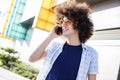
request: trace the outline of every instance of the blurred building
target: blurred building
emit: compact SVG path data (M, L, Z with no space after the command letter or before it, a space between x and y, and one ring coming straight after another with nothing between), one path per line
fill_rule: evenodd
M22 40L20 39L24 40L26 35L27 29L27 27L26 26L22 26L20 23L23 13L25 5L26 5L26 0L12 0L12 1L8 14L5 25L4 24L3 34L2 32L2 37L7 37L15 39Z
M60 4L67 0L35 0L37 1L31 0L12 0L11 7L10 7L4 28L2 32L2 38L0 39L11 39L10 45L13 45L11 46L20 52L21 61L22 60L27 62L29 61L27 61L29 56L33 51L33 50L37 48L37 47L48 35L50 30L53 26L55 22L54 13L52 9L53 6ZM75 1L82 2L87 2L92 8L93 9L93 13L91 15L92 20L94 24L95 30L95 32L93 36L87 43L87 44L96 48L99 54L99 64L100 68L99 72L100 72L97 78L99 78L96 80L117 80L117 76L120 63L120 56L119 52L120 46L120 35L119 37L120 29L120 0L77 0ZM0 44L1 47L1 45L4 46L9 45L9 42L5 41L7 42L1 40ZM39 67L40 65L32 64ZM4 43L1 44L1 41L2 42ZM40 62L36 63L38 64Z

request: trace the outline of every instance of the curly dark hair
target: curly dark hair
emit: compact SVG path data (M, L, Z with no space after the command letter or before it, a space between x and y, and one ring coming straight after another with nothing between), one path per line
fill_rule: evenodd
M79 3L71 1L67 2L66 2L58 6L56 6L54 10L55 10L55 15L58 15L56 16L57 18L59 14L60 15L62 15L62 18L64 16L68 18L73 24L74 29L77 29L79 32L79 40L83 43L84 43L92 36L94 31L93 27L93 23L91 21L89 17L89 15L91 12L92 11L86 3Z

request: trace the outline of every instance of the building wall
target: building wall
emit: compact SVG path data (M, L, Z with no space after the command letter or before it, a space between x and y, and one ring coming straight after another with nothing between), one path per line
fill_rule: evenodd
M7 26L7 30L6 31L5 36L7 36L14 39L20 40L24 40L26 36L27 29L28 29L27 25L24 26L20 24L21 19L23 14L26 3L26 0L21 0L23 1L19 0L15 0L17 1L13 1L15 2L12 13L10 16L9 22Z
M93 9L92 20L94 24L95 30L96 30L90 41L88 43L89 45L94 47L98 52L99 56L99 73L97 77L97 80L117 80L118 73L120 62L120 53L119 55L120 51L119 52L120 48L120 39L119 35L120 31L119 32L120 24L119 22L120 18L120 1L116 0L107 0L109 1L105 1L100 3L93 6L92 7Z
M109 1L104 1L100 3L93 6L92 5L93 12L92 16L92 20L94 24L95 30L105 29L109 28L113 28L120 27L120 22L119 24L120 16L120 1L116 0L112 1L114 0L110 1L112 0L107 0Z
M120 28L112 28L110 29L98 30L95 32L94 33L94 34L91 39L94 40L120 40L120 35L119 37L120 32Z
M36 28L44 30L49 32L51 29L55 24L55 18L54 13L52 9L52 8L54 4L55 0L48 0L50 1L46 0L42 0L42 4L40 10L39 9L39 14L36 24Z
M8 12L10 8L10 6L13 0L3 0L5 1L0 0L0 32L2 35L2 31L4 27L4 26L7 16Z

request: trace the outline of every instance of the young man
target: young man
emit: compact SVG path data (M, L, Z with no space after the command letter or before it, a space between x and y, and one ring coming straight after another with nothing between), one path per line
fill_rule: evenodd
M33 53L30 57L29 61L34 62L39 60L44 57L45 57L45 60L43 64L43 69L41 69L39 74L37 80L87 80L88 77L88 80L96 80L96 75L98 72L98 55L96 51L92 48L84 44L92 35L94 30L93 29L93 25L89 18L88 14L89 14L91 9L90 9L88 5L84 3L80 4L76 4L78 3L71 1L60 5L55 8L55 12L57 16L58 20L58 25L55 25L53 29L51 30L50 34L46 39ZM56 34L56 30L60 25L62 29L62 31L61 35L65 37L67 39L63 42L55 41L54 37L55 38L61 36L58 34Z

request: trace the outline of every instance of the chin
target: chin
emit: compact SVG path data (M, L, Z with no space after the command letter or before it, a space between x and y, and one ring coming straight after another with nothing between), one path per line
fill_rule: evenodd
M66 33L65 33L61 34L66 37L70 35Z

